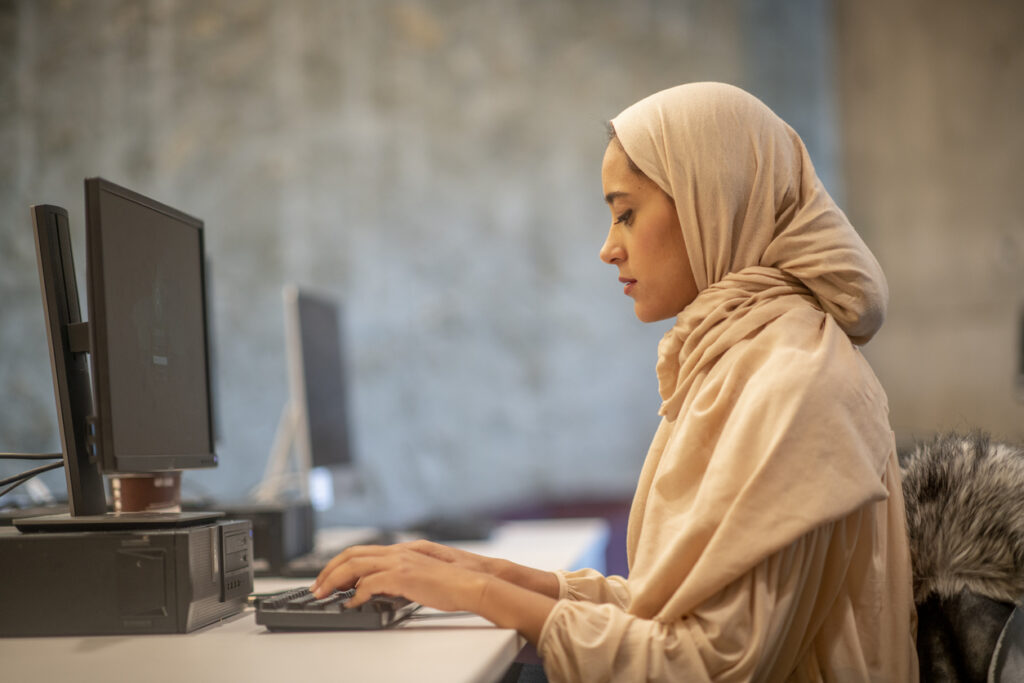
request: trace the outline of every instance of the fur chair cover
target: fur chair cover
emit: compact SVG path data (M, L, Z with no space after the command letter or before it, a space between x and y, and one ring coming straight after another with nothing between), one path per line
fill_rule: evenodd
M918 607L918 647L922 681L951 681L1024 680L1000 678L995 664L1008 658L993 656L1011 615L1024 595L1024 450L994 441L978 431L969 435L949 434L916 444L912 450L901 454L916 603ZM1021 647L1021 643L1003 643L1003 647Z

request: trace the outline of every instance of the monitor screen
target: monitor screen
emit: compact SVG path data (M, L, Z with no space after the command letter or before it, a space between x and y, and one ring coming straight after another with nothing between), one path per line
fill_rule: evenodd
M213 444L204 272L203 222L195 218L100 178L86 180L86 212L87 278L96 442L104 472L147 472L216 466Z
M284 291L286 326L286 348L288 360L290 397L296 404L299 424L297 438L299 448L307 448L311 467L343 467L351 464L346 378L340 323L340 307L337 300L289 285Z

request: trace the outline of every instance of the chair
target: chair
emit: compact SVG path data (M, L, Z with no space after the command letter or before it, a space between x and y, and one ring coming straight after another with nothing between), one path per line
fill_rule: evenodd
M1024 450L994 440L979 431L968 434L947 434L916 443L909 451L900 454L918 619L917 649L921 666L921 680L927 683L986 681L997 683L1024 681L1024 548Z

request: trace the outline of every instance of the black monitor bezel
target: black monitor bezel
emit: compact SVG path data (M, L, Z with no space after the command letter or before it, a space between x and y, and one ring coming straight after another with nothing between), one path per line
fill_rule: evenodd
M139 473L213 467L217 465L213 430L214 420L211 387L209 322L207 316L204 226L203 221L155 200L101 178L88 178L85 182L86 215L87 287L94 410L97 420L95 436L102 469L106 473ZM208 424L207 447L203 452L157 455L141 455L118 452L113 440L111 394L108 371L110 367L106 315L102 241L103 237L103 218L100 211L100 193L110 193L166 215L183 224L196 230L198 234L205 370L206 380L205 384Z
M88 418L93 412L91 377L86 348L76 347L72 340L71 328L88 324L82 321L71 243L68 214L62 207L50 205L34 205L32 212L37 258L52 373L60 439L62 445L70 516L100 515L106 511L106 501L102 476L96 457L92 455L88 437Z

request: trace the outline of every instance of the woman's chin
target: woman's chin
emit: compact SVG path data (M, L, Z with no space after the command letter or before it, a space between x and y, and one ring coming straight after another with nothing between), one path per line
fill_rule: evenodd
M638 303L635 303L634 310L636 316L640 322L647 323L657 322L672 317L672 314L668 314L657 311L650 310L643 307Z

